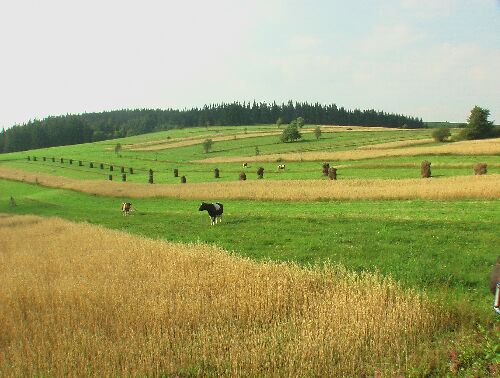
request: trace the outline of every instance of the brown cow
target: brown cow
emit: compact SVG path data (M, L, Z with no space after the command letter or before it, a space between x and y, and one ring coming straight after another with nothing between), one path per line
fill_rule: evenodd
M129 213L131 209L132 204L128 202L124 202L126 203L122 203L121 208L122 212L124 216L129 215Z

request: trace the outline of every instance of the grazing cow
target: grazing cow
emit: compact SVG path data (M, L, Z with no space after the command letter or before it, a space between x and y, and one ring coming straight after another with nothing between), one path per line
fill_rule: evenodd
M243 168L247 168L248 167L248 163L243 163L242 167L243 165Z
M204 211L205 209L208 213L211 220L211 225L216 225L217 221L221 222L221 220L223 212L223 206L222 204L217 202L216 204L202 202L201 207L200 205L199 211Z
M285 164L281 164L277 166L278 170L285 170Z
M129 215L129 213L131 209L132 204L128 202L124 202L126 203L122 203L121 208L122 212L124 216Z

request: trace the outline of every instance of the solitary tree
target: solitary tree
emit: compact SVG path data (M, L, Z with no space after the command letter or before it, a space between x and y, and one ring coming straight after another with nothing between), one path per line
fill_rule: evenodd
M121 152L122 148L121 144L119 143L117 143L114 150L115 152L115 154L119 154Z
M282 118L280 117L279 117L276 122L276 126L277 124L278 128L281 128L281 125L284 123Z
M448 138L450 137L451 133L450 134L450 129L446 127L441 127L436 129L432 132L432 136L436 142L443 142Z
M314 130L314 134L317 140L319 140L321 136L321 129L318 125Z
M303 117L299 117L296 119L296 123L299 128L302 128L304 126L305 122Z
M211 150L213 143L212 139L206 139L203 143L203 148L206 154L207 153Z
M462 130L461 136L466 139L480 139L489 137L493 135L493 122L487 120L491 112L487 109L476 106L472 109L468 118L468 122L465 129Z
M292 142L301 139L301 135L298 129L297 125L295 121L292 121L283 131L283 132L280 137L281 142Z

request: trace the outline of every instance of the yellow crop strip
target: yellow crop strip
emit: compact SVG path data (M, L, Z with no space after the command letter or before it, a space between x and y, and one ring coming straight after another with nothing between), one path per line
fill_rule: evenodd
M0 167L0 178L35 183L49 187L67 189L98 195L137 198L160 197L169 197L187 199L205 199L210 198L229 199L278 200L309 201L332 199L352 200L361 199L424 199L447 200L472 198L477 199L500 199L500 175L460 176L443 178L387 180L381 179L354 179L333 181L327 180L263 180L177 184L143 184L88 180L80 180Z
M216 247L198 244L178 244L152 240L87 224L76 224L54 218L0 215L0 330L0 372L2 376L176 376L194 375L241 376L373 376L377 370L391 375L395 366L405 366L417 353L418 346L429 341L436 332L449 326L450 317L442 308L431 302L422 294L403 289L394 281L376 274L354 274L340 267L328 266L304 269L292 264L278 263L260 263L230 255Z

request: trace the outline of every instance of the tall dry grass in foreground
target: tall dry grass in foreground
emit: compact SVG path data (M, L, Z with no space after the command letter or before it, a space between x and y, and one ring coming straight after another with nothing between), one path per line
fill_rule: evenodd
M194 161L200 163L247 162L275 162L279 159L286 161L307 161L358 160L387 157L406 156L432 155L441 154L464 155L493 155L500 154L500 138L492 139L465 141L445 144L437 146L428 146L412 147L403 141L403 144L410 148L390 148L368 149L360 149L344 151L322 151L300 152L273 154L254 156L231 156L225 157L221 156L217 157L203 159Z
M45 219L32 216L4 216L0 217L0 288L0 376L95 376L180 374L238 376L352 376L405 370L415 348L445 326L446 314L421 295L404 290L391 280L372 274L357 275L335 267L302 269L285 263L258 263L232 256L217 248L204 245L183 245L150 240L86 224L75 224L55 218Z
M336 199L348 200L367 199L428 199L441 200L464 199L500 199L500 175L465 176L425 179L354 179L333 181L327 180L263 180L177 184L144 184L89 180L80 180L0 167L0 177L13 180L40 184L49 187L67 189L98 195L134 198L167 197L185 199L206 199L210 198L227 199L278 200L309 201Z

